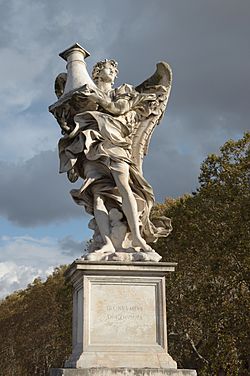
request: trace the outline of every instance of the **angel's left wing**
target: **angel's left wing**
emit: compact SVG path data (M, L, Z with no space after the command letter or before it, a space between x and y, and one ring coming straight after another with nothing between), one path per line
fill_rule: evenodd
M172 70L168 63L164 62L158 62L155 73L149 78L135 88L139 92L143 94L156 94L156 99L148 103L143 114L141 114L141 120L135 128L132 137L132 160L140 171L142 171L142 164L144 155L146 155L148 150L148 146L154 129L160 121L164 114L168 101L171 89L172 81Z

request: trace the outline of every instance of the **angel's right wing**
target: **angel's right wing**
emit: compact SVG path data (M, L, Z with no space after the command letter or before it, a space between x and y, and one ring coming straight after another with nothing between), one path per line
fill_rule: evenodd
M142 164L144 155L146 155L148 150L148 146L155 126L159 123L164 114L168 101L171 89L172 81L172 70L168 63L164 62L158 62L155 73L149 78L135 88L139 92L143 94L156 94L156 100L151 102L152 103L145 108L146 110L137 126L134 130L132 140L132 160L140 171L142 171Z
M150 87L157 85L161 85L167 87L171 87L172 81L172 70L170 66L167 62L158 62L156 66L156 70L154 74L139 85L135 88L138 91L143 93L146 92L150 92Z

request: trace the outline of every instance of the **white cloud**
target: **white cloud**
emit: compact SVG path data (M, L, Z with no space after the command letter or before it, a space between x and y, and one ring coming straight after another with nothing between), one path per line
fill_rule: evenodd
M70 261L68 257L62 254L60 248L56 239L47 237L43 238L35 238L28 236L19 236L9 237L3 236L1 240L0 249L0 260L3 261L13 260L20 265L24 265L31 266L45 270L50 266L56 266L61 263L66 263Z
M24 288L36 278L39 277L44 277L48 272L36 268L23 265L18 265L13 262L2 262L0 265L0 299L13 292L14 291L19 290Z
M44 278L53 271L53 269L59 265L72 263L72 256L62 252L57 240L52 238L36 238L28 236L16 236L14 237L2 235L0 242L0 298L2 298L8 294L16 290L25 288L27 284L32 282L37 277ZM79 251L79 256L81 255Z

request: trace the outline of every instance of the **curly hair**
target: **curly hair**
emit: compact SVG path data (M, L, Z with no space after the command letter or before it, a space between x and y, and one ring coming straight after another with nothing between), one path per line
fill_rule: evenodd
M115 60L111 59L112 60L105 59L105 60L97 62L94 66L92 72L92 77L94 81L97 81L99 76L99 73L103 67L107 64L110 64L114 68L116 73L116 78L117 76L119 71L118 70L118 64Z

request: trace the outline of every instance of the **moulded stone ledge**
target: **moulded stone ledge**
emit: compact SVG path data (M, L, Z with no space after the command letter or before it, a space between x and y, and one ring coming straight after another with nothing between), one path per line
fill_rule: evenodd
M161 369L139 368L105 368L99 367L101 368L96 368L74 369L67 368L51 369L50 372L50 376L197 376L196 370L182 369Z

